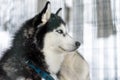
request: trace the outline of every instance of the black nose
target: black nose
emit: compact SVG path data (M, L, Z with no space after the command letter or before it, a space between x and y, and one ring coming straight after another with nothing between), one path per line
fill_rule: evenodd
M80 42L77 41L75 44L78 48L80 46Z

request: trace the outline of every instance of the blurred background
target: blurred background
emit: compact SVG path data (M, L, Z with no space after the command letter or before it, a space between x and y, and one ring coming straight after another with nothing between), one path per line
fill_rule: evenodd
M90 68L90 74L91 80L120 80L120 0L49 0L51 3L52 12L55 13L61 6L62 10L62 14L61 15L67 24L69 31L69 32L74 38L76 40L80 41L82 44L80 48L79 47L79 52L82 54L89 64ZM11 42L11 38L14 34L20 27L24 21L32 17L36 14L39 13L44 6L47 0L0 0L0 59L2 56L4 51L10 47Z

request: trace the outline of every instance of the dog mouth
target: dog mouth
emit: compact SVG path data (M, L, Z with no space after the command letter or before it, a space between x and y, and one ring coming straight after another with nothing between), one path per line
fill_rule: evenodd
M59 47L62 51L66 51L66 50L59 46Z
M59 46L59 48L63 51L70 52L74 51L78 49L78 47L75 48L70 50L67 50Z

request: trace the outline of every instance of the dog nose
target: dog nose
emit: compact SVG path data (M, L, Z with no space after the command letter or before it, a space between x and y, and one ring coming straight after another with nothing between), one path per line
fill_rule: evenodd
M76 41L75 45L78 47L80 46L80 42Z

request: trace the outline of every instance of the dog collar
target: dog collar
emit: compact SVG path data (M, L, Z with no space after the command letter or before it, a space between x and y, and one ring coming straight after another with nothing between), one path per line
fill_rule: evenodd
M46 80L55 80L53 77L46 72L42 70L34 65L32 63L29 59L27 62L26 60L27 65L31 68L40 76Z

